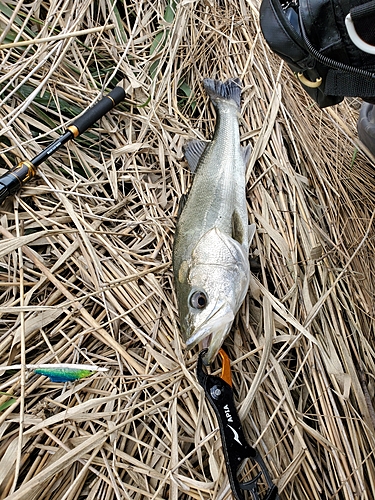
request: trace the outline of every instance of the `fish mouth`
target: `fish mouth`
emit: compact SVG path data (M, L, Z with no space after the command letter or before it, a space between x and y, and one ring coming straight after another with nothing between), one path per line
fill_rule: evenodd
M200 343L201 349L209 349L204 358L205 364L209 364L214 359L231 327L234 318L234 314L232 309L228 303L225 303L217 310L212 314L206 318L204 322L196 328L195 333L186 340L186 345L188 349L191 349Z

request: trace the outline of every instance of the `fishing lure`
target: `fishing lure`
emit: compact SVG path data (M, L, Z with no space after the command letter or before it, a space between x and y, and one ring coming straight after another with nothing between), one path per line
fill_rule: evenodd
M36 374L47 376L52 382L61 383L70 382L86 378L96 372L101 372L108 371L108 369L103 367L99 367L95 365L76 364L61 363L63 364L25 364L26 369L32 370ZM0 366L0 370L17 370L21 369L22 365L13 365L9 366Z

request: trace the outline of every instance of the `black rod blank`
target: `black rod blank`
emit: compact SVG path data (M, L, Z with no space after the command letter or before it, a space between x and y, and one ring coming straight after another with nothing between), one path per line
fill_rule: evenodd
M31 160L23 160L18 165L2 176L0 176L0 204L9 196L16 192L30 179L36 175L36 168L47 159L64 144L70 140L79 136L118 104L125 98L125 92L123 88L119 87L115 87L111 92L92 107L87 110L72 123L61 136Z

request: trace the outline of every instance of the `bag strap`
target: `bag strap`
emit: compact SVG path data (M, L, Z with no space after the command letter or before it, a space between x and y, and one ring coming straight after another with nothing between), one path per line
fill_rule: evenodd
M359 37L367 44L375 46L375 1L370 1L366 3L355 7L350 10L350 15L356 31Z
M370 100L367 98L374 98L375 94L375 81L356 75L351 74L347 72L339 71L331 68L327 73L324 83L324 92L329 95L353 97L360 97L366 100Z

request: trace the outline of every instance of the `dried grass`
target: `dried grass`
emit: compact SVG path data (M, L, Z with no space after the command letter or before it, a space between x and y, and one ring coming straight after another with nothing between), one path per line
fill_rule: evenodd
M19 2L4 0L0 7L1 44L44 38L40 43L1 49L0 165L6 169L37 154L81 110L117 84L125 85L130 101L147 105L121 104L83 136L40 166L40 177L1 207L0 276L0 364L63 362L99 364L111 370L64 387L22 370L2 373L0 384L0 499L230 499L217 423L194 378L196 352L186 352L179 336L171 271L171 250L178 199L192 180L182 159L182 146L189 137L210 137L215 119L202 88L202 78L240 76L244 83L241 129L244 144L254 145L248 172L249 217L258 229L252 251L261 266L226 344L231 356L240 413L249 441L257 445L280 489L282 499L372 499L375 488L374 375L374 159L357 149L355 128L359 103L355 99L323 111L312 104L288 70L267 49L259 30L256 0L200 1L179 1L175 14L161 1L139 1L115 4L110 1Z

